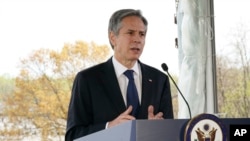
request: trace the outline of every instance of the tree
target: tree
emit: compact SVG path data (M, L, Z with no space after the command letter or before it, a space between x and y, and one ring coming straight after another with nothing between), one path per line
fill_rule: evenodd
M238 106L235 105L239 104L239 100L237 96L239 93L240 85L239 81L240 82L239 70L234 66L236 65L231 65L234 63L226 56L217 56L216 61L217 71L217 83L218 105L218 109L220 113L226 113L228 117L236 117L237 114L239 116L237 110L238 112Z
M232 29L228 37L229 45L227 49L231 46L233 51L231 54L227 54L227 56L223 56L217 57L217 70L218 88L219 104L220 112L225 112L231 117L250 117L249 109L250 107L250 93L249 95L250 89L249 85L250 83L250 76L249 72L250 62L249 55L250 51L247 45L249 29L243 23L239 23L236 27Z
M249 71L250 63L249 54L248 54L250 50L248 50L247 46L248 36L249 30L245 24L241 23L237 24L237 27L232 30L232 37L234 38L231 38L230 42L233 47L235 47L236 52L235 55L240 57L238 58L240 59L236 59L239 64L241 68L241 81L239 82L242 82L241 85L242 88L240 92L241 93L240 97L242 105L241 105L243 109L249 109L250 107L249 102L250 104L250 96L247 91L249 91L248 82L250 79ZM243 117L248 117L248 114L250 117L250 114L248 110L243 110L239 109Z
M14 88L15 86L15 82L14 78L9 77L11 76L6 75L2 75L1 77L0 75L0 104L2 100L3 102L4 100L4 98L5 96L10 94L13 93Z
M8 115L10 122L14 124L11 127L11 131L5 131L5 135L12 136L14 131L15 136L24 137L34 135L39 135L43 138L40 140L47 140L51 137L56 137L60 139L60 136L64 135L66 126L67 110L69 102L73 80L76 73L81 70L94 64L99 63L105 60L109 54L110 48L105 45L97 45L94 43L87 43L82 41L78 41L74 44L65 44L61 51L59 52L47 49L41 49L33 52L28 58L21 61L21 69L20 74L16 79L16 88L13 94L8 97L5 103L5 114ZM21 127L14 125L22 125Z
M6 99L6 97L7 97L13 93L15 87L15 83L14 78L9 77L11 76L6 75L2 75L1 77L0 75L0 140L2 140L1 135L4 135L4 132L1 132L2 127L6 127L8 123L7 124L6 117L4 115L3 111L4 107L3 103Z

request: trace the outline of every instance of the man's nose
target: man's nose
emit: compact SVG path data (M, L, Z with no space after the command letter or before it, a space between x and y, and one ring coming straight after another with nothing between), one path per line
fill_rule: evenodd
M141 35L139 34L135 34L133 38L133 42L140 43L142 39Z

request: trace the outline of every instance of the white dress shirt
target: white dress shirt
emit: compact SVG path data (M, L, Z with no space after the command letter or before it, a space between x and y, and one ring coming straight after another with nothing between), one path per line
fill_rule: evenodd
M113 55L112 60L113 64L118 81L123 98L126 105L127 105L126 95L127 91L127 87L129 79L123 74L129 68L127 68L117 61ZM139 100L140 104L141 102L142 89L141 86L142 82L142 78L140 66L138 62L138 60L133 67L130 69L134 70L134 79L138 94ZM108 128L109 122L107 122L105 128L106 129Z
M123 74L127 69L128 71L128 68L127 68L116 60L115 57L112 57L112 60L115 71L118 81L120 88L125 104L127 104L126 95L127 91L127 87L129 79ZM134 71L134 79L138 94L140 104L141 102L141 94L142 96L141 88L141 84L142 80L141 73L140 64L139 66L138 60L131 69L132 70Z

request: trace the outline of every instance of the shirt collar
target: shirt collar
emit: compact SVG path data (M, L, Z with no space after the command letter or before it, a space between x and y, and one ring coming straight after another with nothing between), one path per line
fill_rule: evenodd
M127 68L123 65L117 61L115 57L112 57L112 61L114 66L117 77L121 76L127 69L128 71L128 68ZM134 71L136 75L139 75L139 64L137 60L136 62L132 68L130 69Z

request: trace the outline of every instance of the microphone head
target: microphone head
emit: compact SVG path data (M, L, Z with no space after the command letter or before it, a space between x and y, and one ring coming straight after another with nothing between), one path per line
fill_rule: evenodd
M168 71L168 66L164 63L163 62L161 66L164 71Z

